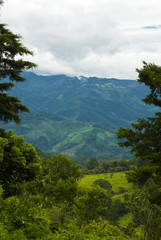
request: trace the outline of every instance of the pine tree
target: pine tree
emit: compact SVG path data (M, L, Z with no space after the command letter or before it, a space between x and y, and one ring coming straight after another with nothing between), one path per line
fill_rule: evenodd
M33 62L23 60L22 57L26 55L33 55L33 53L23 46L21 42L20 43L21 37L18 35L14 34L7 28L5 24L0 24L0 82L1 80L0 87L0 120L6 123L13 120L17 123L19 123L21 119L19 114L23 112L29 112L28 108L22 104L18 97L14 97L9 95L8 91L12 89L15 85L16 83L25 81L25 80L21 75L21 74L24 70L28 70L34 67L36 67L36 64L32 63Z
M146 161L151 162L157 164L161 164L161 112L156 112L155 117L149 117L146 119L142 118L137 120L137 123L131 123L133 129L129 128L120 128L117 132L118 138L124 140L118 144L122 147L131 147L131 152L134 152L136 156ZM150 93L142 100L147 104L151 104L158 107L161 107L161 67L154 64L148 64L144 62L143 68L136 71L139 73L139 77L138 82L147 85L150 89Z
M151 240L159 240L161 235L161 167L161 112L156 112L155 117L150 117L146 119L138 119L136 123L132 123L133 129L127 128L120 128L117 133L118 138L124 140L118 144L122 147L131 147L131 152L134 152L136 156L145 161L146 164L138 168L133 171L127 173L127 181L135 183L141 187L133 193L128 195L125 201L129 209L133 215L133 219L134 223L138 225L142 225L144 229L144 239ZM150 93L142 100L147 104L151 104L158 107L161 107L161 67L154 64L148 64L144 62L143 68L136 71L139 73L139 77L138 82L143 83L150 88Z

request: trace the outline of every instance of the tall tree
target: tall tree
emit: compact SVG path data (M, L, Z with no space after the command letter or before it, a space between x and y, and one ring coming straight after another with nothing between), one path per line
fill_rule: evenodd
M161 113L157 112L154 117L149 117L146 119L142 118L137 120L137 123L131 123L133 129L129 128L120 128L117 132L118 138L124 140L118 144L122 147L131 147L131 152L134 152L136 156L146 161L149 161L153 163L161 163L161 157L160 159L161 153ZM144 62L143 68L136 71L139 73L139 77L138 82L147 85L150 89L150 93L142 100L147 104L152 104L158 107L161 107L161 67L154 64L148 64Z
M144 239L160 240L161 228L160 222L161 220L161 187L161 112L157 112L154 117L150 117L146 119L138 119L136 123L132 123L133 129L127 128L120 128L117 133L118 138L123 141L118 144L122 147L131 147L131 152L134 152L136 156L145 161L145 165L138 168L132 172L127 173L127 179L131 182L137 183L141 188L133 193L134 194L128 196L126 202L129 207L129 210L133 213L134 223L138 225L144 225ZM150 93L142 100L147 104L153 104L154 106L161 107L161 67L154 64L148 64L143 61L143 68L136 71L139 73L139 77L138 82L143 83L150 88Z
M22 112L29 112L28 108L22 104L20 100L17 98L9 95L8 92L10 90L15 86L15 83L22 82L26 80L21 76L21 73L25 70L32 69L30 68L36 67L36 64L32 63L33 62L23 60L22 57L26 55L33 55L33 53L23 46L21 42L20 43L21 38L20 36L12 33L4 24L0 24L0 82L1 80L0 87L0 120L5 122L6 123L9 121L15 121L16 123L20 122L20 115L18 115Z

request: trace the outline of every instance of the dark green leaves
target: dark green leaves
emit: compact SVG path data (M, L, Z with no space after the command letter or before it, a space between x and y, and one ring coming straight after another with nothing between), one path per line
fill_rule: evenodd
M156 106L161 106L161 67L154 64L148 64L145 62L143 62L143 68L139 70L140 69L135 70L139 73L139 77L138 82L143 83L149 87L151 92L143 99L144 102L148 104L153 104Z
M35 149L32 145L25 142L24 141L22 137L18 137L11 132L13 131L6 132L1 129L0 134L0 141L1 145L0 150L0 181L3 187L4 191L4 196L10 196L18 194L22 192L23 190L23 183L25 182L29 182L35 179L40 173L41 167L39 163L40 160L37 154Z
M155 114L155 117L151 118L150 117L146 119L142 118L142 119L138 118L137 123L132 123L133 130L129 128L120 128L117 133L118 138L124 140L118 144L122 147L131 147L131 152L135 152L136 156L148 161L157 162L161 162L161 157L160 159L161 153L161 113L159 112ZM161 67L154 64L148 64L144 62L143 68L136 71L139 73L139 77L138 82L143 83L150 88L150 93L142 100L148 104L152 104L156 106L161 106Z
M33 63L28 61L24 61L21 56L28 55L33 55L33 53L23 46L20 41L21 37L18 35L13 34L4 24L0 24L0 80L4 80L6 78L10 79L9 80L9 81L1 83L0 86L0 120L6 122L14 120L16 123L20 122L20 118L19 113L24 112L28 112L29 110L25 106L21 104L21 101L17 98L9 96L7 91L8 91L16 85L13 82L22 82L26 80L20 75L24 70L27 70L37 66Z

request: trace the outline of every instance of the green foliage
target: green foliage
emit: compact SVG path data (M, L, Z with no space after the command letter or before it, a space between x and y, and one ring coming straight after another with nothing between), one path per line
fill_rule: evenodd
M113 226L108 223L108 221L99 219L98 221L93 220L88 224L82 225L81 228L74 223L76 222L72 222L65 227L67 228L59 229L59 231L54 235L54 239L57 240L63 240L61 239L68 240L80 240L84 239L93 240L117 240L118 238L121 240L131 239L129 237L124 235L116 226Z
M159 240L161 235L161 229L160 225L161 221L161 203L160 199L161 193L161 186L159 181L159 184L155 184L156 180L155 178L150 178L143 187L143 188L138 190L131 195L127 195L126 198L126 203L129 209L133 214L134 222L137 226L142 225L144 229L144 234L145 232L144 239L145 239L151 240L149 239Z
M37 240L44 239L48 240L63 239L99 239L123 239L130 239L123 232L116 227L112 226L106 221L101 219L101 215L104 219L104 215L108 210L111 203L111 197L107 191L98 187L92 187L88 190L77 188L77 183L83 175L77 166L74 166L72 160L63 155L53 156L51 160L47 160L41 159L40 163L43 171L39 172L39 177L30 182L26 181L23 181L23 187L24 191L20 195L4 198L6 199L1 198L0 205L0 229L2 229L1 235L5 237L7 236L9 240L20 239L24 240L33 239ZM1 197L3 197L3 191L1 191Z
M161 113L157 112L153 118L142 119L138 119L137 123L131 123L134 130L130 129L120 128L117 133L117 136L121 139L127 139L118 144L122 147L131 147L131 152L135 152L135 155L145 161L146 165L144 165L136 169L132 172L127 173L127 177L128 181L136 183L142 187L131 195L127 196L126 200L130 210L132 213L134 218L134 222L138 227L139 225L143 226L144 232L144 239L149 239L159 240L161 235L161 224L160 226L161 218L161 203L160 199L161 195L161 187L160 183L161 177L161 160L160 156L161 152L161 136L160 132L161 126ZM143 68L136 71L139 73L139 77L138 82L146 84L150 89L150 93L142 100L147 104L152 104L161 107L161 67L154 64L148 64L143 61Z
M82 173L78 166L74 166L72 160L61 154L58 156L53 156L52 159L47 161L45 160L43 164L44 168L44 175L43 184L44 192L45 196L54 197L54 200L60 203L63 202L64 204L67 200L68 203L73 202L75 195L76 197L77 189L77 181L82 177Z
M27 200L20 197L11 197L7 198L2 202L0 210L0 215L1 221L6 228L7 228L9 232L8 236L14 236L13 238L11 237L11 239L23 239L27 240L28 239L41 239L46 238L47 240L49 235L50 236L52 232L50 228L50 224L51 222L49 216L49 214L41 208L39 208L39 213L33 215L36 206L36 202L32 201L34 200L31 196L29 197L28 195L28 202Z
M22 105L21 101L16 97L10 96L8 95L8 91L14 87L15 87L14 81L15 82L22 82L26 79L19 75L25 70L27 70L32 68L36 66L34 63L27 61L21 60L23 59L19 58L25 55L32 55L32 52L22 45L20 41L20 37L21 36L13 34L9 29L8 30L4 24L0 24L0 79L3 83L0 83L0 120L6 122L14 120L16 123L20 122L20 118L19 113L23 112L27 112L29 111L26 106ZM2 80L6 78L10 79L5 81Z
M26 182L30 182L34 180L40 173L41 169L41 167L39 163L40 160L37 154L35 149L32 145L25 142L22 137L17 137L11 130L7 132L3 131L5 130L0 129L0 139L1 143L0 152L1 159L0 164L0 181L2 185L4 192L4 196L6 197L14 195L23 192L23 183Z
M54 181L56 181L61 178L61 179L65 181L70 178L76 178L74 179L79 180L81 176L81 172L78 166L74 166L73 161L72 159L66 157L65 155L60 154L57 156L53 156L52 159L50 167L53 175Z
M138 74L139 72L139 77L138 81L139 83L143 83L150 88L151 92L142 100L147 104L152 104L156 106L160 106L161 108L161 98L160 100L161 94L161 67L154 64L148 64L145 62L143 62L143 68L141 69L137 69Z
M87 190L77 188L77 181L79 181L82 175L80 169L76 166L73 165L72 160L63 155L53 156L51 160L41 160L40 162L44 172L39 173L39 178L38 178L30 183L26 181L23 183L24 191L19 195L5 198L4 200L1 198L0 205L0 226L2 239L7 237L9 240L20 239L24 240L33 239L37 240L42 239L50 240L61 239L109 239L129 239L129 237L124 235L124 233L116 227L112 226L100 217L103 211L105 213L110 205L111 201L111 197L107 191L99 187L95 187ZM1 190L1 197L4 195Z
M128 129L122 128L120 128L117 133L118 138L122 139L126 138L126 141L118 143L122 147L131 147L131 152L135 152L136 157L140 157L142 159L147 161L151 161L155 163L160 161L160 138L161 118L161 114L157 112L155 118L147 118L147 120L143 119L138 119L136 124L133 123L132 126L134 130L127 128Z
M79 225L80 224L84 224L89 222L92 220L96 220L99 218L100 214L100 212L105 211L107 211L108 207L109 204L111 200L108 191L105 190L100 188L101 187L94 187L85 191L81 191L79 196L77 197L76 202L77 210L79 218L78 216Z
M114 199L109 207L109 208L107 212L107 216L105 216L108 221L116 221L121 217L125 215L128 211L127 211L125 203L124 203L119 199Z
M90 158L87 162L86 166L88 170L92 170L99 166L99 161L95 158Z
M131 152L135 152L136 156L144 160L149 161L156 163L160 162L160 155L161 147L160 143L161 137L160 139L161 119L161 112L157 112L153 118L150 117L146 119L142 118L137 120L137 123L131 123L134 130L127 128L120 128L117 133L118 138L127 140L118 144L122 147L131 147ZM161 106L161 67L154 64L148 64L144 62L143 68L136 71L139 73L139 77L138 82L143 83L150 88L150 92L143 101L147 104L152 104L156 106Z
M1 222L0 224L0 239L4 240L8 238L9 234L7 230L3 224Z
M154 166L149 164L142 166L135 169L134 171L126 172L126 175L128 182L135 183L139 185L140 186L142 186L148 179L149 178L153 176L156 172L158 168L158 166Z
M99 185L100 187L109 191L113 190L112 189L112 186L109 181L108 181L104 179L98 179L96 180L95 180L93 184L95 185Z

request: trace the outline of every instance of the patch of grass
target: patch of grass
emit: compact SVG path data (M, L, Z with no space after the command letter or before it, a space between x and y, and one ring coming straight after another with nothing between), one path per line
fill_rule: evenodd
M90 175L86 175L81 179L79 183L79 187L81 187L87 189L92 187L93 186L93 182L98 179L102 179L106 180L110 182L112 186L112 191L116 194L120 195L121 196L125 194L119 193L120 187L125 189L125 191L129 191L133 189L133 188L132 184L127 182L125 174L125 172L118 172L113 174L111 179L111 173L98 174ZM116 195L115 195L116 197L118 196Z

